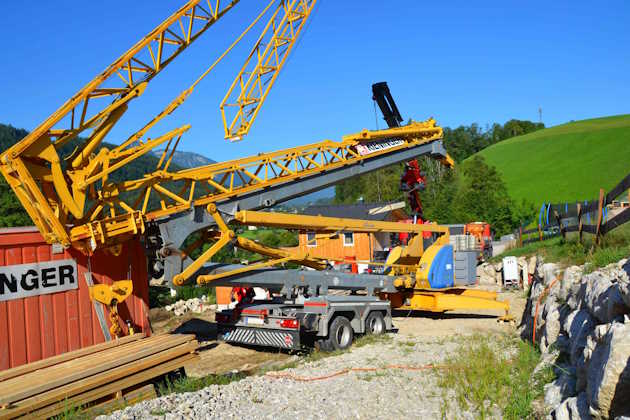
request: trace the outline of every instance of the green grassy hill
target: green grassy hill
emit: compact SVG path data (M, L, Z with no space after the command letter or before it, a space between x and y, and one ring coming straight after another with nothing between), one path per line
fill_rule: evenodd
M552 127L509 139L489 147L477 153L501 172L511 196L519 201L523 197L532 203L574 201L595 198L598 194L599 188L609 189L615 185L630 172L630 115L624 115L578 121Z

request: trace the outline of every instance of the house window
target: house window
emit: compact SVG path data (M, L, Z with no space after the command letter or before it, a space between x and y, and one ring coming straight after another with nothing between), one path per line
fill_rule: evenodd
M343 242L344 246L354 246L354 239L353 232L344 232L343 237Z
M317 245L316 236L315 232L307 232L307 246L310 247L316 247Z

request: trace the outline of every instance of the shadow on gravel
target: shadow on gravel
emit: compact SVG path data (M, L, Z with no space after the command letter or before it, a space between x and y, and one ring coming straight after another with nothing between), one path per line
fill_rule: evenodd
M243 343L233 343L229 343L229 345L257 351L260 352L279 354L280 353L290 355L303 355L308 354L313 350L308 348L298 350L294 349L286 349L277 347L273 347L258 345L251 345Z
M446 313L437 313L426 311L392 310L392 317L411 318L426 318L439 320L442 319L496 319L500 317L496 315L482 314L468 314Z
M197 318L193 318L183 323L172 331L172 333L179 334L195 334L198 340L208 341L217 340L217 325L215 322L211 322Z

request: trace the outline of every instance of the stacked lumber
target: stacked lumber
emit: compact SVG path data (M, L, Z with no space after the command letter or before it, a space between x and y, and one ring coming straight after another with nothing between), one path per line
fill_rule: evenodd
M78 350L0 372L0 419L7 419L27 415L43 418L49 417L87 404L121 398L125 391L136 390L148 381L182 367L198 357L194 351L199 347L194 335L162 334L146 338L141 334L134 335Z

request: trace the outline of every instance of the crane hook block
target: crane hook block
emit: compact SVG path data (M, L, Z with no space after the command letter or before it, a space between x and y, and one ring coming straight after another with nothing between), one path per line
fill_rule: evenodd
M130 296L133 290L133 282L130 280L124 280L120 281L117 281L110 285L104 284L99 284L89 287L89 294L91 299L109 306L114 302L120 303Z

